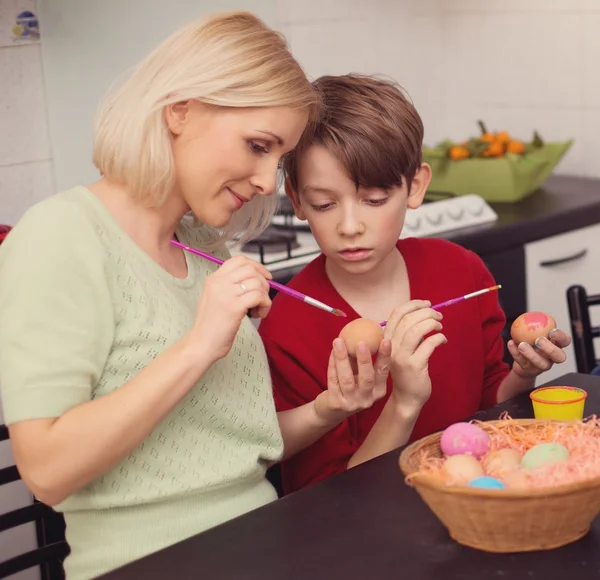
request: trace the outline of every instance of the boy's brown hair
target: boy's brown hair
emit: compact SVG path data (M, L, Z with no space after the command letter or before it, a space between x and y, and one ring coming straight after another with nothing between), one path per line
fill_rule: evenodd
M323 76L313 82L313 86L321 96L323 105L321 117L307 128L296 148L286 156L283 162L283 172L289 179L294 190L298 192L297 171L297 161L302 152L314 145L322 145L339 161L357 187L386 189L406 183L409 191L412 179L422 162L423 123L417 111L398 85L391 81L368 76L352 74L341 76Z

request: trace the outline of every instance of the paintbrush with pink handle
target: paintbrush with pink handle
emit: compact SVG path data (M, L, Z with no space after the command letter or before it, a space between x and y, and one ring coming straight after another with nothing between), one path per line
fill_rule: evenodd
M268 281L269 286L274 289L304 302L310 305L323 310L337 316L346 317L346 314L340 310L329 306L315 299L295 290L271 280ZM172 239L170 243L191 253L199 256L212 262L221 265L224 261L211 255L180 243Z
M461 302L486 293L500 289L502 285L496 285L491 287L483 289L477 291L436 304L430 307L435 310L439 310L445 307ZM385 326L388 321L385 321L380 323L381 326Z

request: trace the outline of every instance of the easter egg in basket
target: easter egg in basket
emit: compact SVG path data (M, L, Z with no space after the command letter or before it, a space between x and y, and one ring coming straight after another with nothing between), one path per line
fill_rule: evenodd
M463 454L468 454L478 458L484 456L489 450L490 443L488 434L481 428L471 423L464 422L460 422L449 426L442 434L440 442L440 447L443 453L448 456Z

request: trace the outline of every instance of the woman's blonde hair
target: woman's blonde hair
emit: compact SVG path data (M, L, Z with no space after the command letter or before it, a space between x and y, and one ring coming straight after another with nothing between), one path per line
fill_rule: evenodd
M137 201L151 207L160 207L174 186L175 176L170 134L165 122L163 111L166 105L192 99L208 104L226 107L261 107L282 106L309 110L311 120L317 115L319 98L296 60L292 56L282 35L266 26L259 18L247 12L232 12L214 15L189 24L176 31L139 63L121 86L112 88L98 110L96 121L93 160L100 173L112 181L126 185ZM236 213L218 237L221 243L237 238L245 241L257 235L269 224L277 204L277 196L255 196L254 200Z

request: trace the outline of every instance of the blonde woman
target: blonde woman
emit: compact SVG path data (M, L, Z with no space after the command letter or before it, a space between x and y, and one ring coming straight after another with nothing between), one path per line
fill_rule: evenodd
M219 268L170 244L173 238L228 259L224 243L237 236L250 239L270 221L278 162L295 146L309 120L317 113L319 101L282 38L249 13L232 13L211 17L178 30L138 65L126 82L110 93L98 113L93 158L103 178L95 184L65 191L31 208L7 238L0 251L0 381L3 408L20 474L35 496L65 513L71 554L64 563L68 579L91 578L274 500L277 494L265 478L265 467L306 447L353 412L384 396L390 345L386 341L374 368L368 350L359 356L360 374L354 379L344 346L330 356L330 389L311 404L276 416L264 348L246 312L262 317L270 310L267 269L243 256L232 258ZM196 227L184 217L191 211L203 227Z

